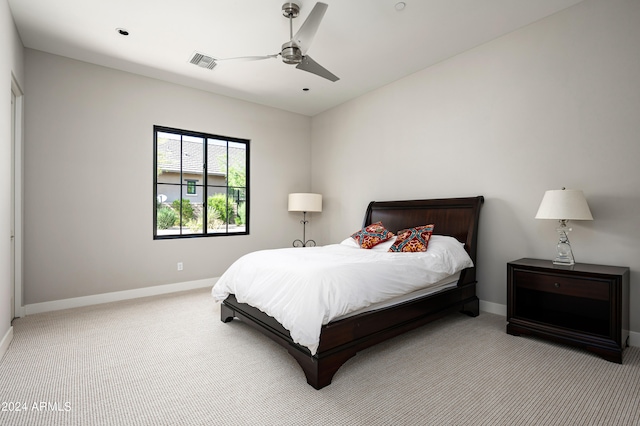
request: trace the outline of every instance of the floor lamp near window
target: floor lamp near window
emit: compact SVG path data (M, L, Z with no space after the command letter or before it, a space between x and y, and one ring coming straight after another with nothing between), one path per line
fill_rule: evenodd
M302 240L298 239L294 240L293 245L295 247L312 247L316 246L315 240L306 240L306 224L309 222L306 219L306 212L322 212L322 195L313 193L293 193L288 195L288 211L295 212L303 212L303 219L301 222L303 225L303 236Z

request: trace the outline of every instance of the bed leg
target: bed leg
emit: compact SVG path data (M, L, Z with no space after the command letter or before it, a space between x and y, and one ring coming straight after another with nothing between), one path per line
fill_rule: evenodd
M290 347L288 351L296 360L303 370L305 374L308 384L318 390L330 384L334 375L343 364L349 359L356 355L356 351L345 351L336 353L319 359L301 351L294 347Z
M222 302L220 310L221 320L222 322L227 323L233 320L235 316L235 311L233 310L223 303Z
M463 304L462 308L459 312L464 313L472 317L475 317L479 315L479 299L476 297L471 301Z

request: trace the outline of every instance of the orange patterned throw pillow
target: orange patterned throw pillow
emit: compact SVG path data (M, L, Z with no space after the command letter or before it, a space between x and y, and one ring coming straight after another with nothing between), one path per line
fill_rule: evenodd
M381 222L377 222L362 229L351 235L352 238L364 249L370 249L376 245L393 237L394 234L386 229Z
M429 240L432 234L434 227L433 223L429 225L422 226L399 231L396 240L389 250L389 252L425 252L427 249Z

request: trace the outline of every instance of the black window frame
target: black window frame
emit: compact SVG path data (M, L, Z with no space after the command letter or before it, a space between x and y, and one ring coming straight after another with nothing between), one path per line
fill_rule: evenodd
M249 235L250 225L250 140L246 139L218 135L202 132L186 130L157 125L153 125L153 235L154 240L214 237ZM180 216L177 221L180 226L180 234L173 234L159 235L157 225L158 199L158 185L178 186L181 201L188 185L183 177L184 169L180 159L180 177L178 183L158 182L158 133L171 133L189 137L203 138L203 174L204 184L195 186L202 189L202 212L204 216L202 233L182 233L185 227ZM209 187L208 176L208 157L207 153L208 145L207 141L211 139L226 143L227 151L226 157L227 161L225 168L226 177L225 178L226 186L220 186L226 188L224 192L227 198L227 209L229 209L231 194L238 192L238 188L230 187L228 178L229 170L229 142L243 144L245 145L245 176L244 199L245 216L244 231L229 232L229 222L225 223L225 231L207 232L206 223L208 193ZM181 207L179 214L183 214Z

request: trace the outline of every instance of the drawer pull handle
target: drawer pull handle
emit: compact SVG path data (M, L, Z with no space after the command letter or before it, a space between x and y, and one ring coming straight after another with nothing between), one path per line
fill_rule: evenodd
M556 282L555 284L554 282L554 286L557 288L561 287L560 286L560 284Z

